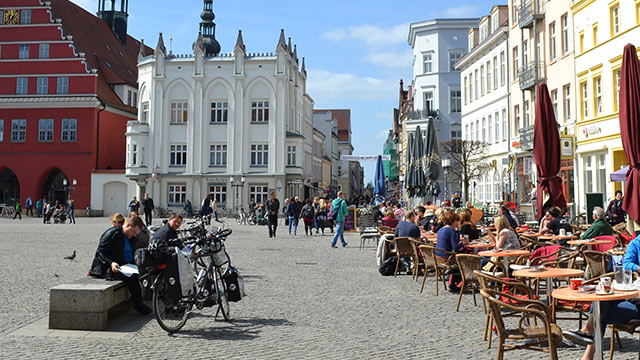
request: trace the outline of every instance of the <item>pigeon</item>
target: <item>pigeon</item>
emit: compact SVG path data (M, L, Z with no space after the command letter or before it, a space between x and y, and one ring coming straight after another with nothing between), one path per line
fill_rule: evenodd
M65 260L74 260L76 256L76 251L74 250L72 254L69 256L64 257Z
M59 275L55 273L54 274L55 277L59 277Z

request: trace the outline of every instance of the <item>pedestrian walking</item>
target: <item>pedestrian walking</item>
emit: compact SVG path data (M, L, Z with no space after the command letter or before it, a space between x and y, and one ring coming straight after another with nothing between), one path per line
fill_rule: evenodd
M129 213L134 212L137 214L139 213L140 204L135 195L132 200L130 202L128 206L129 208Z
M306 202L301 211L301 217L303 220L305 227L305 235L309 236L313 236L314 223L315 211L310 199L307 199Z
M22 220L21 211L21 207L20 202L18 199L16 202L15 209L15 213L13 218L15 221L16 217L19 217L21 221Z
M27 197L27 199L25 201L25 206L26 210L25 215L28 216L29 216L29 212L33 217L33 202L31 198L32 197Z
M280 203L276 196L276 192L270 192L270 199L267 200L265 204L267 212L267 221L269 233L269 238L276 237L276 233L278 217L278 214L280 210Z
M206 215L210 214L211 209L210 205L211 203L211 199L210 195L207 195L203 200L201 204L201 213L202 215Z
M186 200L186 202L183 208L183 209L186 213L186 215L188 218L192 218L193 216L193 212L192 203L189 201L191 200Z
M36 206L37 217L38 216L39 218L42 214L43 203L43 199L38 199L35 206Z
M72 224L76 224L74 213L75 207L75 203L73 199L72 198L69 202L68 213L69 219L69 223Z
M148 193L145 193L143 203L142 201L144 216L145 214L145 222L147 227L152 225L152 213L154 209L154 203L152 198L150 198Z
M287 205L286 215L289 219L289 223L288 227L289 231L289 235L291 235L291 231L293 226L293 235L296 236L297 232L298 220L300 215L301 209L300 203L298 197L292 197L289 202L288 207Z
M348 210L346 203L344 199L344 195L342 191L338 191L338 196L331 204L331 213L334 220L336 224L336 229L331 245L333 248L337 248L336 244L339 237L343 248L349 245L345 242L343 233L344 229L345 221Z

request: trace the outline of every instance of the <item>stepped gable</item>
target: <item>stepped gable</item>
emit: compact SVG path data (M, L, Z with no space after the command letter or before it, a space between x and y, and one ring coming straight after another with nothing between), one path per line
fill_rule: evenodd
M148 55L153 54L153 50L127 34L126 45L123 45L107 24L106 22L71 2L67 0L57 0L51 2L53 17L62 19L62 26L65 35L71 35L76 52L84 52L89 69L96 69L98 73L97 88L97 96L108 105L123 110L135 113L136 109L124 104L114 91L112 85L126 84L137 89L137 61L141 45L145 47L143 52Z

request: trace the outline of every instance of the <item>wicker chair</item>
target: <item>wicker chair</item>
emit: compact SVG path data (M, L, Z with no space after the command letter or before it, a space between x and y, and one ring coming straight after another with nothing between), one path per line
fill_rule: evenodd
M591 279L606 273L606 266L610 259L611 255L607 253L600 252L591 250L583 250L582 254L587 266L585 273L585 279Z
M481 295L487 300L493 319L494 317L499 339L497 359L502 360L504 356L504 352L519 349L525 349L548 352L551 360L558 360L556 346L562 339L562 330L555 324L551 323L551 316L548 307L542 302L536 300L524 299L511 295L488 289L481 289ZM520 314L520 320L516 329L507 329L503 320L502 309L511 311ZM505 343L506 340L518 340L527 341L519 345ZM548 344L548 348L543 347L544 344Z
M535 299L531 288L523 282L519 280L502 278L490 275L484 272L475 270L474 273L479 280L481 289L499 291L504 294L508 294L521 299ZM484 332L484 339L486 342L488 337L488 348L491 348L492 337L492 333L490 330L493 325L493 320L490 312L487 313ZM516 303L518 301L510 301Z
M553 298L553 305L551 306L552 314L552 320L554 323L558 320L578 320L579 323L578 328L582 328L582 321L588 318L587 312L588 313L591 307L591 302L581 301L576 301L558 300L557 298ZM596 284L601 277L607 276L612 277L615 273L607 273L583 282L584 285L592 284ZM560 311L571 312L578 312L578 318L566 317L558 317L556 313Z
M609 360L613 359L614 346L615 344L614 339L617 338L618 344L621 349L622 345L619 336L619 331L624 331L632 335L636 333L640 334L640 319L634 319L627 323L628 324L616 325L611 324L607 327L611 329L611 337L610 352L609 356ZM638 359L640 360L640 346L639 348Z
M467 254L456 254L456 262L460 271L462 279L462 283L456 307L456 311L459 311L462 296L466 287L470 287L473 295L474 306L477 306L476 295L476 291L480 289L480 282L474 271L482 271L481 258L480 256ZM504 275L504 268L503 264L487 261L493 264L493 268L494 270L493 275L495 275L496 269L500 269ZM483 305L485 313L487 312L486 305L483 298Z
M416 244L417 240L409 237L396 237L390 242L398 259L394 273L394 277L397 276L398 269L402 258L410 258L413 265L414 265L414 269L411 277L417 280L419 259L416 248Z
M441 279L445 290L446 288L446 280L445 276L452 270L456 269L457 267L454 261L456 253L449 252L439 249L432 245L418 245L423 259L425 268L422 284L419 292L422 293L429 270L434 270L436 283L436 296L439 296L439 287L438 283ZM449 258L446 263L438 262L435 252L437 250L449 254Z

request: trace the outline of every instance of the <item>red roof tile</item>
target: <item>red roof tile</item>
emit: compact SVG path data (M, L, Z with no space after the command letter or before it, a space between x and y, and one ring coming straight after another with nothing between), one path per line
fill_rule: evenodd
M123 45L107 24L106 22L67 0L53 0L51 4L53 17L62 19L62 25L65 35L73 35L73 42L77 52L84 52L89 68L98 70L97 96L108 105L127 111L135 113L135 108L125 105L113 90L113 85L126 84L137 89L137 58L141 43L131 36L127 36L126 45ZM146 46L144 52L148 55L153 53L152 49Z

